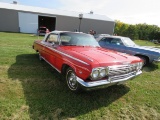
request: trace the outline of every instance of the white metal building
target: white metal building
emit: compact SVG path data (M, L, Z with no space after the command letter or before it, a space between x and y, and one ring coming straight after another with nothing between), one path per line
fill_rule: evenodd
M51 9L36 7L27 6L16 4L12 4L4 3L0 2L0 31L20 32L25 33L37 33L37 29L41 26L46 26L51 31L56 30L60 30L71 31L78 30L80 25L80 27L82 32L86 32L86 33L91 29L95 30L98 33L102 33L113 34L115 22L111 19L104 15L100 15L87 13L83 13L67 11L59 10L55 9ZM79 20L79 14L83 14L83 18Z

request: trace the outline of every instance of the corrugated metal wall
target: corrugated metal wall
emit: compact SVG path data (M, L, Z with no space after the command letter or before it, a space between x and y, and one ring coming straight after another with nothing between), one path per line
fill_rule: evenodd
M81 32L83 32L88 33L90 29L92 29L96 31L96 33L100 33L104 34L105 33L109 34L113 34L114 27L115 23L110 21L103 21L101 20L87 19L86 18L81 20L81 24L80 28ZM80 21L79 18L72 17L58 16L57 17L57 21L56 25L57 25L56 29L59 30L64 30L68 31L66 30L74 31L76 29L78 30L79 29L79 25Z
M18 13L19 12L10 10L4 9L0 9L0 31L4 31L15 32L19 32L19 24L18 17Z
M38 15L45 16L47 16L47 14L33 13L26 12L20 11L10 10L0 9L0 16L2 16L0 19L0 31L6 31L17 32L32 33L36 33L36 31L38 28ZM105 33L109 34L113 34L113 33L115 22L109 21L97 20L93 19L89 19L83 18L81 21L81 25L80 29L82 33L83 32L88 33L90 29L92 29L96 31L97 33L101 33L105 34ZM76 28L78 31L80 21L78 17L77 18L75 17L63 16L57 15L51 14L53 15L48 14L48 16L55 16L56 18L56 30L70 31L74 31ZM19 16L18 14L19 12Z

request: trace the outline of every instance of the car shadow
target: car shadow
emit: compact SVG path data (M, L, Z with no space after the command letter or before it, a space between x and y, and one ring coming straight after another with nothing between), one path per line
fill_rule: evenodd
M112 86L104 89L92 91L90 92L84 92L80 94L76 94L71 92L67 87L65 83L62 79L63 78L61 74L60 74L46 63L38 60L38 55L36 54L24 54L16 56L16 62L12 65L10 67L8 71L8 76L13 80L18 80L21 82L23 89L24 94L26 101L26 103L29 107L29 114L31 119L62 119L73 118L77 116L79 116L100 108L109 106L110 104L123 96L127 93L128 93L130 89L126 86L122 85L118 86Z
M157 70L159 68L158 64L151 63L146 66L144 66L142 70L146 72L149 72Z

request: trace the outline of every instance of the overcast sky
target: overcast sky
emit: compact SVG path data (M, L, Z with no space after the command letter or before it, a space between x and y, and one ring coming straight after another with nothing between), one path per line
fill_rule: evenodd
M84 13L88 13L91 11L93 11L95 15L96 14L106 15L107 16L114 20L119 20L126 23L131 24L145 23L153 25L158 25L160 28L160 0L0 0L0 2L3 2L12 3L12 1L16 1L19 3L17 4L32 6L37 6L39 7L63 10L80 12Z

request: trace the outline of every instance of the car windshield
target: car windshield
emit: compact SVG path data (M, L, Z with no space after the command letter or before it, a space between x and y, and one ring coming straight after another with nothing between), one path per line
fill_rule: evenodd
M129 46L132 47L137 45L129 38L123 38L123 41L126 46Z
M61 33L60 35L61 43L62 45L67 46L88 46L99 47L99 44L98 43L92 35L80 33Z

